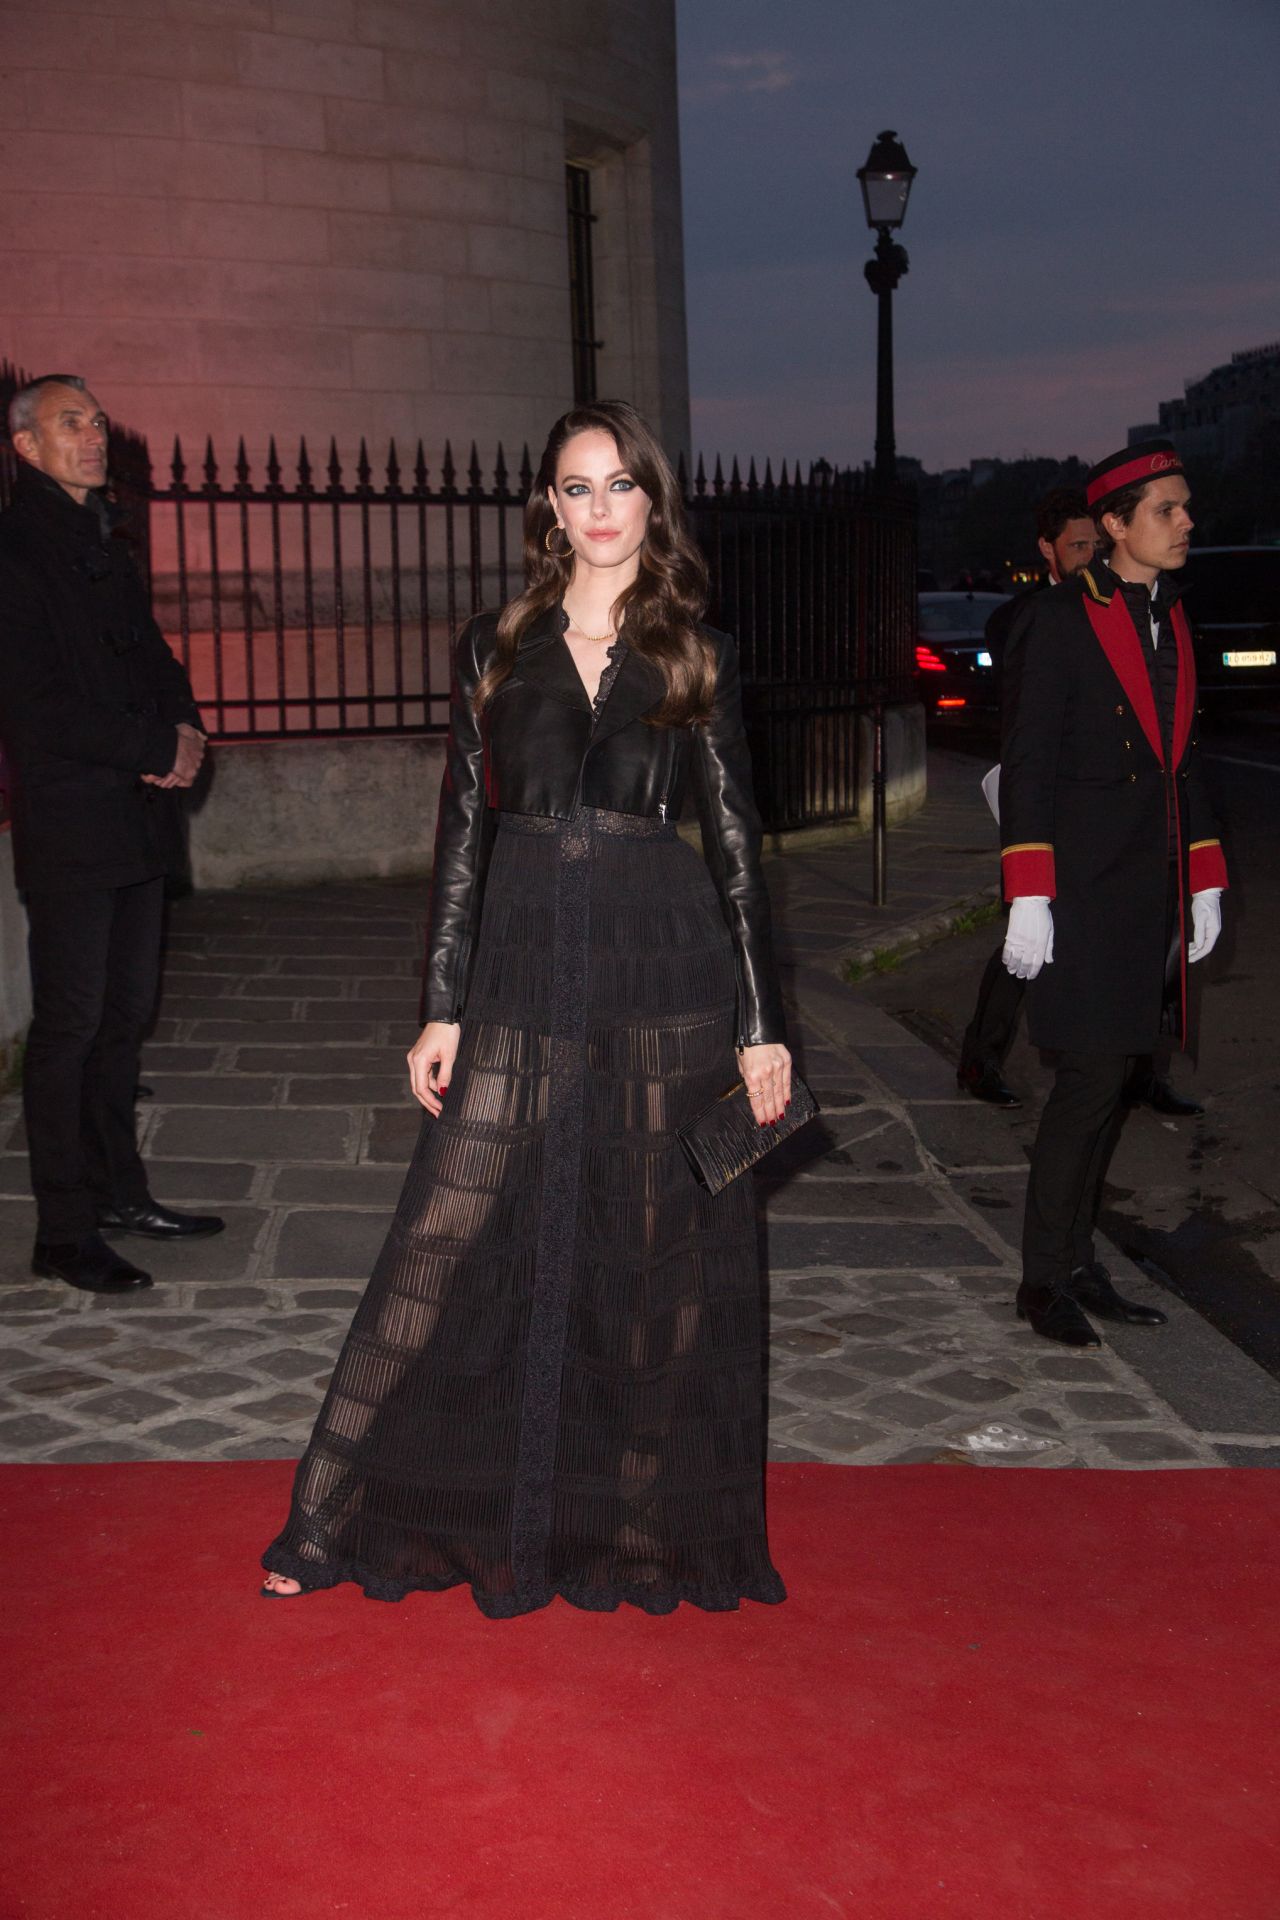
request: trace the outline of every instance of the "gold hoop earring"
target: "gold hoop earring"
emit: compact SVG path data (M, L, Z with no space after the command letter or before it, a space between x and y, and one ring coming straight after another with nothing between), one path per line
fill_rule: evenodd
M573 551L573 547L565 529L557 521L548 530L544 540L544 544L547 551L552 557L559 559L569 558ZM568 544L563 551L558 551L553 548L551 543L554 536L558 531L564 533Z

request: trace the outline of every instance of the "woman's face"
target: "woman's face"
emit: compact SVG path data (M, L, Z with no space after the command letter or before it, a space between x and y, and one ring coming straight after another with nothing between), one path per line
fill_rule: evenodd
M623 569L635 577L651 509L651 500L623 465L616 442L608 432L601 429L582 432L567 440L558 459L555 486L549 490L549 500L572 545L576 562L592 568Z

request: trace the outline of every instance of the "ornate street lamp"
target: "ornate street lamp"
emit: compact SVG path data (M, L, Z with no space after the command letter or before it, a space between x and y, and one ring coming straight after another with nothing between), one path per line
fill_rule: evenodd
M889 236L903 224L915 171L895 131L880 132L859 175L868 224L878 235L873 259L865 265L865 276L878 301L877 407L875 453L875 475L880 486L891 484L897 475L893 411L892 293L909 267L907 252Z
M859 174L868 225L878 234L874 254L863 270L878 303L877 397L874 473L877 487L886 493L897 481L893 399L892 295L909 265L907 253L890 235L903 224L915 171L895 131L885 130L878 135ZM872 798L873 904L880 906L887 903L887 803L885 753L885 702L884 637L878 620L868 639L868 672L872 725Z

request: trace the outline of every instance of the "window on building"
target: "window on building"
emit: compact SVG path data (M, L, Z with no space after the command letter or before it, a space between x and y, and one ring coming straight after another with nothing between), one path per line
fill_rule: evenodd
M566 167L573 378L574 404L590 403L597 398L597 355L603 343L596 337L593 250L593 230L596 218L591 209L591 170L571 162Z

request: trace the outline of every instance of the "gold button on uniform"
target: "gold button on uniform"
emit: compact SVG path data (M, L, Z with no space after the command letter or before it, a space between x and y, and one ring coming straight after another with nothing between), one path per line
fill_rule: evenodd
M1125 710L1123 705L1116 705L1115 711L1117 716L1123 716Z
M1130 783L1136 783L1137 778L1136 773L1130 772L1127 777Z

